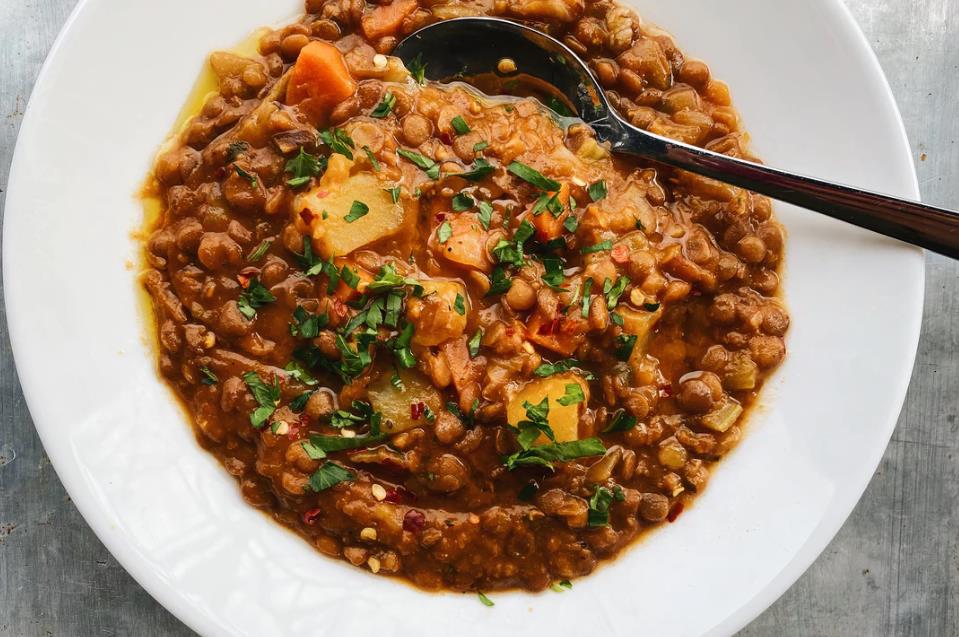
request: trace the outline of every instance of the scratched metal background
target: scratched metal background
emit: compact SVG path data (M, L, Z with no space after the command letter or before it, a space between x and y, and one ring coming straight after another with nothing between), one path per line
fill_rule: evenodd
M741 634L748 636L875 635L930 636L959 635L959 352L959 264L929 255L923 334L909 395L895 435L865 495L842 531L805 575L786 595ZM70 502L41 447L24 404L10 352L5 315L0 304L0 636L185 636L193 634L142 590L101 545ZM898 99L910 135L925 201L959 208L959 0L846 0L877 52ZM76 0L0 0L0 190L5 190L14 140L36 76L53 40Z

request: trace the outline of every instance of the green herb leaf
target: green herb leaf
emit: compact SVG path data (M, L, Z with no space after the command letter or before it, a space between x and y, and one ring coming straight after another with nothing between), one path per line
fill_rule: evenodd
M317 337L321 329L327 326L329 322L329 314L318 315L310 313L301 306L298 306L293 313L293 322L291 322L289 328L292 336L298 336L305 339L311 339Z
M611 280L607 278L604 283L604 293L608 310L613 310L630 282L630 279L626 276L621 276L614 285Z
M615 353L618 359L622 361L628 361L630 358L638 338L636 335L626 334L622 334L616 337L616 346Z
M599 180L590 185L587 190L588 195L593 202L597 202L607 197L607 187L604 180Z
M440 244L446 243L452 235L452 229L451 225L448 221L444 221L439 227L437 231L437 238Z
M458 115L451 120L451 124L454 129L458 135L464 135L470 132L471 130L468 124L462 116Z
M529 221L524 219L515 232L511 240L502 240L494 247L492 251L500 263L510 265L517 267L521 267L525 264L524 251L524 244L532 237L535 232L535 228Z
M492 217L494 210L491 204L481 200L478 205L479 212L478 217L479 220L484 229L489 230L492 221Z
M469 195L465 193L459 193L452 198L452 209L457 212L462 212L471 209L475 203L474 199Z
M376 158L369 146L365 145L362 148L368 159L372 167L375 172L381 172L381 166L379 162Z
M250 262L257 262L266 254L273 242L273 239L264 239L256 248L247 255L246 259Z
M544 282L552 288L557 290L561 290L562 283L565 281L563 266L561 259L553 257L545 257L541 259L545 269L545 273L541 277Z
M349 213L343 218L347 223L351 223L361 218L369 213L369 208L365 203L355 200L352 203Z
M512 161L508 167L508 171L525 181L542 190L549 191L557 191L560 187L559 182L546 177L536 170L527 165L517 161Z
M333 152L341 154L352 160L354 157L351 149L356 148L352 139L343 129L337 128L323 131L319 134L321 139Z
M410 348L410 344L414 331L414 327L412 323L408 323L399 335L394 339L393 346L393 351L394 355L401 366L408 369L415 366L416 360Z
M371 111L370 116L374 118L384 118L391 113L396 103L396 96L391 92L387 91L384 96L381 102Z
M490 287L485 296L489 296L506 293L511 287L512 281L508 276L504 267L502 266L496 266L491 274L491 282Z
M342 482L351 481L355 479L355 474L332 462L328 461L321 466L310 476L309 483L311 489L316 492L320 492L330 488Z
M472 336L468 342L468 350L472 358L474 358L478 355L481 345L481 340L483 336L483 329L478 329L476 333Z
M484 606L491 607L495 606L494 602L482 592L478 592L478 597L480 601Z
M478 153L484 150L489 147L489 143L486 140L475 143L473 148L474 153Z
M218 382L218 378L216 375L209 367L204 366L199 368L199 370L203 376L201 383L205 385L214 385Z
M311 178L320 176L324 171L328 160L324 157L318 157L309 153L302 147L300 147L297 155L286 162L284 171L293 175L286 183L293 188L297 188L309 182Z
M401 193L401 186L396 186L384 190L390 194L392 203L396 204L399 201Z
M550 585L550 589L555 592L561 593L572 589L572 585L570 581L565 579L558 582L552 582Z
M567 406L585 401L585 396L582 387L579 383L573 383L565 385L565 395L557 399L558 403L563 406Z
M241 155L248 151L250 147L248 143L243 141L234 141L228 145L227 162L233 162Z
M589 381L595 380L595 376L582 368L582 364L576 359L571 358L550 363L543 363L534 370L534 375L538 377L547 377L559 373L563 373L569 371L574 371L579 374L585 379Z
M361 279L358 274L345 265L340 271L340 275L343 281L352 289L357 289Z
M309 436L309 443L313 449L324 454L324 455L340 451L357 449L370 447L379 443L386 439L386 436L382 434L361 436L357 436L349 438L343 436L321 435L314 434Z
M439 166L434 160L416 152L401 148L396 151L400 156L408 160L424 171L430 179L438 179L439 175Z
M308 386L314 386L318 384L318 381L305 369L296 361L290 361L283 369L289 373L290 377Z
M454 309L460 316L465 315L466 312L465 301L464 297L460 294L457 294L455 300L454 305Z
M594 495L589 499L588 520L588 526L593 528L609 526L609 509L614 497L613 493L607 488L601 486L596 489Z
M372 406L368 403L361 401L353 400L351 407L356 413L345 410L336 410L331 417L330 423L331 427L340 428L354 427L369 422L374 413Z
M280 401L281 391L278 377L274 373L272 386L264 383L257 373L251 371L244 374L243 379L257 403L259 407L250 414L250 420L253 427L258 429L263 427L274 412Z
M612 249L612 243L609 239L599 243L592 246L585 247L580 250L581 254L586 254L595 253L603 251L607 251Z
M582 292L582 298L581 315L583 318L587 318L589 314L589 310L591 299L590 297L593 284L593 278L589 278L584 281Z
M407 64L407 68L410 72L412 77L417 83L422 85L425 84L425 75L426 65L422 60L422 54L420 53L412 60Z
M601 433L620 432L628 431L634 428L638 422L636 417L627 413L625 410L621 409L615 412L607 427Z
M462 178L471 181L478 181L486 177L494 171L494 167L486 160L482 158L477 158L470 169L457 175Z
M309 399L314 392L312 391L306 391L290 401L289 408L296 413L300 413L304 410Z
M572 233L576 232L578 228L579 222L577 218L571 214L564 221L563 226L568 232Z
M257 314L256 310L261 307L276 300L276 297L264 286L259 282L258 278L254 277L250 279L246 288L240 295L237 302L238 308L242 315L249 320L253 320Z
M235 164L233 166L236 174L242 178L247 180L253 188L257 188L258 184L258 180L256 174L247 171L242 168L239 165Z
M587 439L536 446L513 454L504 458L504 463L508 470L513 470L522 466L538 466L552 469L554 462L562 462L584 457L596 456L604 454L606 449L602 442L599 438L587 438Z

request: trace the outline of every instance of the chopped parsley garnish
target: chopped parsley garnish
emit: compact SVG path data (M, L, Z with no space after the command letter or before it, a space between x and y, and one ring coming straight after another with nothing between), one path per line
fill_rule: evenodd
M580 440L542 445L524 449L507 457L503 462L510 471L522 466L539 466L552 469L554 462L563 462L580 458L605 454L606 449L601 440L595 437Z
M452 209L457 212L462 212L468 210L474 206L475 202L471 196L465 193L459 193L452 198Z
M316 460L324 458L327 454L345 450L350 450L364 448L374 445L384 440L386 436L380 433L366 435L349 438L336 435L318 435L314 434L309 436L309 441L302 443L303 448L312 459Z
M535 232L534 226L528 220L523 220L515 232L511 240L500 240L492 251L499 263L521 267L525 264L524 251L524 244L532 237Z
M471 337L467 344L469 353L472 358L474 358L478 355L480 348L483 335L483 329L478 329L476 333Z
M546 177L536 170L527 165L517 161L512 161L508 167L508 171L525 181L542 190L549 191L555 191L560 188L560 184L556 181Z
M318 157L309 153L302 147L300 147L297 155L286 162L284 171L293 175L287 182L290 187L297 188L309 182L311 178L320 176L326 168L327 160L325 157Z
M472 181L478 181L484 178L493 172L494 170L493 166L486 160L482 158L477 158L470 169L457 175L462 178Z
M616 305L630 282L630 280L626 275L618 278L615 284L609 279L605 279L603 291L606 298L607 309L611 310L615 309Z
M484 606L491 607L495 606L494 602L482 592L479 591L477 592L479 600Z
M628 361L630 358L638 338L636 335L626 334L622 334L616 337L616 346L615 353L618 359L622 361Z
M329 322L329 315L325 314L319 315L311 313L306 310L302 306L298 306L293 313L293 322L290 323L289 329L292 336L298 336L305 339L311 339L317 337L321 329L327 326Z
M552 95L547 101L546 106L561 116L568 117L573 116L573 112L558 98Z
M484 201L479 201L478 208L479 211L478 218L484 229L489 230L492 220L492 215L494 210L491 204Z
M452 229L451 225L448 221L444 221L439 227L437 231L437 238L440 244L446 243L452 235Z
M469 412L464 413L455 402L450 401L446 403L446 409L455 416L468 428L472 428L475 424L475 419L476 411L479 405L479 399L475 399Z
M588 518L588 527L607 527L609 523L609 510L614 498L614 493L605 487L599 486L589 501Z
M318 384L318 381L305 369L296 361L290 361L283 369L288 372L291 378L298 381L307 386L314 386Z
M600 180L589 185L587 192L590 198L594 203L606 198L608 193L606 184L604 180Z
M427 64L423 63L422 58L422 54L418 54L414 59L410 61L407 67L414 80L419 84L425 84L425 72Z
M589 278L583 283L582 294L582 298L581 315L583 318L587 318L589 314L590 300L590 296L593 284L593 279Z
M305 408L308 401L314 392L312 391L306 391L289 402L289 407L293 412L298 413L302 412Z
M558 218L564 211L562 203L560 202L558 193L547 193L540 196L534 204L531 211L535 217L541 214L544 210L548 210L553 216Z
M250 414L250 421L253 427L258 429L263 427L275 411L279 403L281 394L279 379L274 373L272 385L265 384L257 373L252 371L244 374L243 379L257 403L258 407Z
M337 464L327 461L312 474L309 479L310 488L315 492L320 492L332 487L342 482L351 481L355 479L356 475Z
M367 347L359 343L357 349L353 349L339 333L336 337L335 343L341 354L341 359L337 370L345 382L350 382L361 374L372 363L372 358Z
M454 305L454 309L460 316L465 315L466 311L465 304L465 299L461 294L457 294L455 300Z
M245 170L235 163L234 166L235 173L242 178L247 180L253 188L257 188L258 184L258 180L255 173L251 173Z
M379 162L376 158L369 146L365 145L362 148L368 159L372 167L375 172L381 172L381 166Z
M491 274L490 283L490 287L485 296L490 296L507 292L511 287L512 281L503 266L496 266Z
M253 320L256 316L256 310L261 307L276 300L276 297L264 286L259 282L258 278L254 277L250 279L246 288L240 295L237 302L238 308L242 315L249 320Z
M564 221L563 226L568 232L572 233L576 232L578 228L579 222L577 218L571 214Z
M486 140L475 143L472 150L476 153L481 152L490 146Z
M333 289L338 281L338 272L331 261L324 261L314 254L312 250L312 241L310 237L306 236L303 241L303 255L295 255L306 276L315 276L322 272L329 275L331 270L336 274L336 281L331 283L328 293L332 293Z
M352 289L357 289L361 280L358 274L345 265L344 265L340 271L340 275L344 283Z
M572 383L565 385L565 395L557 399L558 403L563 406L568 406L585 401L585 396L582 387L579 383Z
M581 254L587 254L594 253L611 250L613 246L611 240L606 240L597 244L590 246L585 247L580 250Z
M356 413L344 410L337 410L331 415L330 426L337 428L341 428L354 427L370 421L374 413L372 406L368 403L357 400L353 400L351 407Z
M561 593L572 589L572 583L568 580L565 579L558 582L554 582L550 584L550 589L555 592Z
M361 218L369 213L369 207L364 203L355 199L352 204L349 213L343 218L347 223L351 223Z
M553 257L545 257L541 259L545 269L545 273L541 277L543 281L553 289L562 289L561 286L564 281L564 273L561 259Z
M199 368L199 370L203 376L201 383L205 385L213 385L217 383L219 379L213 371L208 367L204 366Z
M334 152L343 155L352 160L353 156L352 150L355 146L354 142L350 136L342 129L338 128L333 129L320 132L320 139Z
M260 260L266 254L273 242L273 239L264 239L256 248L247 255L246 259L250 262L255 262Z
M410 161L426 173L427 177L434 180L439 178L439 165L434 160L416 152L401 148L396 151L400 156Z
M458 135L464 135L470 132L471 130L468 124L462 116L458 115L451 120L451 125Z
M610 318L613 323L621 327L625 325L624 317L617 313L613 312L610 314Z
M637 423L637 418L622 409L615 412L607 427L601 433L620 432L629 431L635 427Z
M367 291L372 294L398 289L407 286L412 287L414 295L419 295L423 292L419 281L413 278L400 276L396 271L394 266L390 263L386 263L381 268L375 279L368 284Z
M416 360L412 353L410 346L411 341L414 331L414 327L412 323L408 323L397 337L393 341L392 347L394 355L401 366L408 369L415 366Z
M392 203L396 204L399 200L401 192L401 186L395 186L385 190L390 194Z
M387 91L384 96L381 102L370 112L370 117L383 119L391 113L396 103L396 96L391 92Z
M580 361L572 358L561 360L554 363L543 363L532 372L538 377L547 377L559 373L571 371L575 371L581 375L587 380L594 380L595 376L591 373L582 369Z

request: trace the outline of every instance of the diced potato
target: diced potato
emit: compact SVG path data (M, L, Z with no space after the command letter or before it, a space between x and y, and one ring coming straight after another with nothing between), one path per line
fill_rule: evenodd
M315 250L324 258L347 255L357 249L399 232L403 226L405 215L403 204L393 202L390 194L385 190L389 185L370 173L364 172L343 178L343 171L350 168L338 159L341 155L334 154L325 176L317 187L297 197L294 203L294 212L309 226ZM369 207L368 213L351 221L346 220L355 201Z
M420 408L413 406L422 403L436 414L442 407L442 400L440 395L426 377L414 369L398 371L402 384L402 390L391 383L392 373L384 372L369 388L369 399L373 408L383 414L382 431L389 434L397 433L418 427L431 426L425 414ZM417 418L412 418L415 413Z
M452 231L450 238L443 244L438 244L435 249L448 260L454 263L484 272L490 272L494 267L487 254L487 243L489 239L489 233L483 228L476 215L471 213L462 213L455 215L449 215L447 219Z
M742 406L734 399L727 396L722 405L713 411L701 417L702 425L718 432L726 432L731 426L735 424L743 411Z
M512 397L507 406L507 421L514 426L526 418L526 409L522 406L526 402L537 405L545 398L549 399L548 421L555 435L557 443L577 440L579 436L578 427L580 415L588 402L589 398L589 386L579 375L572 373L565 373L531 381L522 388ZM579 384L585 396L585 401L564 406L557 401L566 394L566 385ZM537 439L536 444L546 444L551 442L544 434Z
M407 316L414 325L413 343L419 345L428 347L438 345L452 338L456 338L464 333L467 327L468 297L464 286L460 282L449 280L421 280L424 291L422 298L411 297L407 302ZM456 309L457 296L462 297L463 314L459 313Z

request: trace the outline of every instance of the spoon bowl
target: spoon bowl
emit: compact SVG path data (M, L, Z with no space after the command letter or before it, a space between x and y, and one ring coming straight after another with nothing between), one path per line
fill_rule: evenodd
M493 75L502 78L522 74L553 87L582 120L593 128L599 141L608 143L612 152L627 154L692 172L836 218L851 224L955 258L959 258L959 213L809 177L713 152L654 134L634 126L611 107L600 84L584 62L563 43L540 31L516 22L494 17L463 17L433 23L410 35L397 46L394 53L408 65L415 61L425 63L425 77L437 81L457 80L476 83L475 78Z

